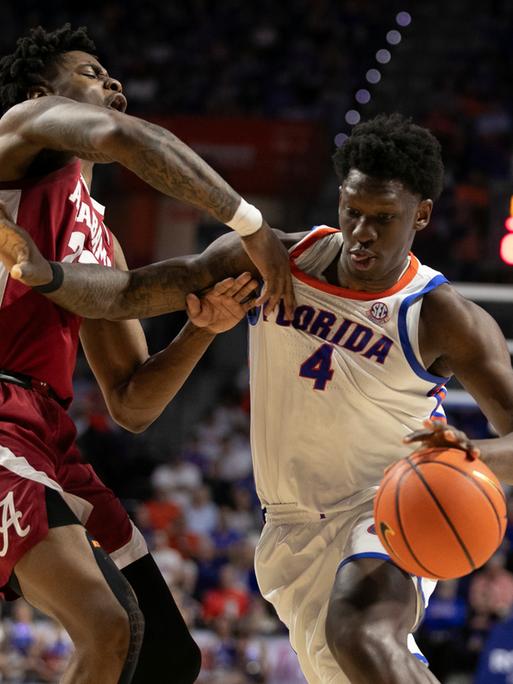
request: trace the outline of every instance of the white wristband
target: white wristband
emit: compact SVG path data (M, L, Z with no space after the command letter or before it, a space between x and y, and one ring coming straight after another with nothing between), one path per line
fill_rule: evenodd
M241 198L241 201L237 210L231 220L226 223L230 227L242 237L248 236L259 230L263 224L263 218L261 213L258 209Z

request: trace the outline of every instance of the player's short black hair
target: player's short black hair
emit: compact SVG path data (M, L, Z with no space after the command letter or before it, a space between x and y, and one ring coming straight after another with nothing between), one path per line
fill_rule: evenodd
M68 22L61 27L51 32L47 32L41 25L30 30L29 34L18 39L15 50L12 54L4 56L0 61L0 105L4 111L27 98L27 92L31 86L46 85L45 72L63 53L76 50L92 53L96 50L94 42L88 37L86 27L72 28Z
M349 138L338 148L333 157L335 171L342 184L351 169L357 169L369 176L385 180L399 180L409 190L423 199L437 199L442 191L443 185L444 168L442 160L440 143L427 129L414 124L411 119L405 118L399 114L395 113L390 115L381 114L370 120L355 126Z

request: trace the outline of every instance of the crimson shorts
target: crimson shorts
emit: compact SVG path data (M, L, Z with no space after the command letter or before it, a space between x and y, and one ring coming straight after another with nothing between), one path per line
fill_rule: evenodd
M73 512L91 534L111 556L118 567L122 568L148 553L143 537L130 520L119 500L110 489L103 484L89 464L82 463L76 443L76 429L66 411L53 399L10 383L0 383L0 588L6 584L18 560L49 533L45 496L45 487L59 492Z

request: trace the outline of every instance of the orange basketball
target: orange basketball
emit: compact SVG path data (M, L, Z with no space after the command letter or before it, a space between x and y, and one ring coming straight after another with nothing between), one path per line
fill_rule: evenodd
M462 576L483 565L500 545L506 530L506 500L499 481L487 466L479 460L469 460L461 449L433 448L423 450L399 461L388 469L377 493L374 504L376 530L383 545L395 563L411 574L437 579L448 579Z

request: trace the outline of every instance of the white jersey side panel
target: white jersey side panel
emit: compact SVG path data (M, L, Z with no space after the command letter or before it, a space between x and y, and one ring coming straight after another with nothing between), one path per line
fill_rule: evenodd
M342 240L341 232L322 227L312 232L290 252L297 303L293 320L287 320L282 309L265 318L260 310L250 317L250 377L252 401L252 446L257 492L263 504L296 503L299 508L322 513L346 508L372 497L386 467L411 451L400 442L407 432L421 428L423 420L430 416L444 417L440 404L445 394L444 384L447 379L432 375L422 365L419 354L418 325L423 294L447 281L441 274L423 265L412 255L408 269L393 288L380 294L359 293L327 284L320 274L340 251Z

